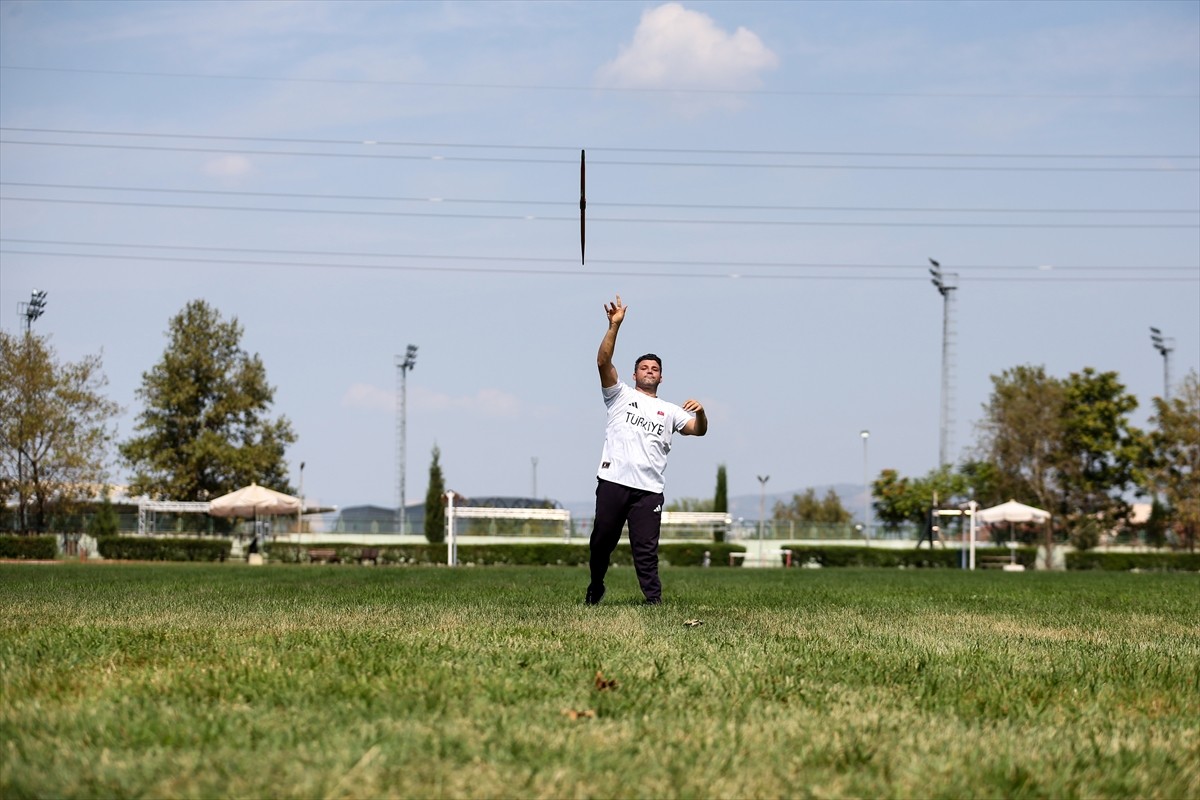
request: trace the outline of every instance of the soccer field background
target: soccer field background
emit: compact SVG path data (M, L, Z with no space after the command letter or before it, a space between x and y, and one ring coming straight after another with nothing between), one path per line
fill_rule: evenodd
M0 637L0 793L5 797L862 797L1200 797L1200 575L1175 573L1015 573L935 570L664 570L665 605L643 608L631 569L613 569L603 605L584 607L585 569L564 567L490 568L61 563L53 565L0 565L3 628Z

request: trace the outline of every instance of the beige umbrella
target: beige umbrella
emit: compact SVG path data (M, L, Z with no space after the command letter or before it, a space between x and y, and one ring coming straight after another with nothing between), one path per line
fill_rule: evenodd
M297 498L253 483L248 486L210 501L210 513L214 516L256 518L260 516L293 515L300 511L301 501Z

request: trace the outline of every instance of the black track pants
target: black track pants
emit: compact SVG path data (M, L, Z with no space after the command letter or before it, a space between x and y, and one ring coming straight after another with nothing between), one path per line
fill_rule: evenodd
M603 584L611 556L619 541L623 526L628 522L630 543L635 567L641 589L646 599L652 601L661 600L661 585L658 573L658 552L663 494L628 487L600 479L596 491L596 510L593 530L590 540L590 567L592 584L598 586Z

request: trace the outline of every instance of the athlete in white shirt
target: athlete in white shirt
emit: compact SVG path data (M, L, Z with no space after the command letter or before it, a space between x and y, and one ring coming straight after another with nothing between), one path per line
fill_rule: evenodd
M608 416L605 440L598 474L595 521L590 541L590 582L584 599L589 606L599 603L605 592L604 578L624 525L628 523L631 549L639 583L647 604L661 603L661 584L658 574L658 551L665 471L673 434L704 436L709 425L702 404L690 398L679 406L657 398L657 389L662 380L662 360L654 354L642 355L635 363L632 388L620 381L612 361L617 335L627 310L618 294L614 302L605 306L609 324L596 357Z

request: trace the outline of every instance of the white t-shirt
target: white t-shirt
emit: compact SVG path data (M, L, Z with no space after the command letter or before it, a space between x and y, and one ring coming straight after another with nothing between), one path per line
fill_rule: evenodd
M615 385L602 389L605 404L608 410L606 433L598 477L607 481L634 488L661 493L664 487L664 475L673 434L681 430L692 417L678 405L642 393L619 380Z

